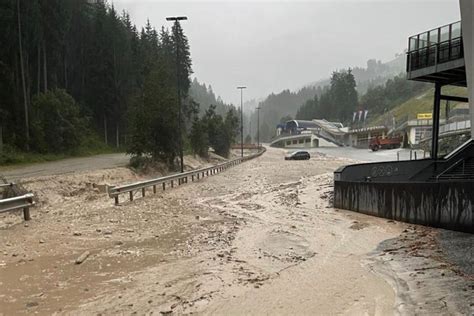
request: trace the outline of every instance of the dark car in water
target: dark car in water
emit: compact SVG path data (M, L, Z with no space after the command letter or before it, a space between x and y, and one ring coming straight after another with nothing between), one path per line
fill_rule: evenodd
M306 151L296 151L294 152L289 154L285 156L285 160L309 160L310 158L310 154Z

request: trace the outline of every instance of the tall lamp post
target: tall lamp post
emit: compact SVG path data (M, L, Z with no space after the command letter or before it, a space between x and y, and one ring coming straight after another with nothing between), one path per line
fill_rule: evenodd
M236 88L239 89L241 93L241 129L240 127L241 135L241 157L243 157L243 89L244 89L248 88L244 86L240 86Z
M259 112L261 108L259 107L256 108L257 112L257 148L260 148L259 133L259 127L260 129L259 120Z
M185 172L184 171L183 147L182 137L181 124L182 118L181 93L180 89L179 66L179 45L177 39L177 34L175 34L176 38L176 67L177 89L177 94L178 116L178 131L179 143L180 161L180 165L181 173ZM166 21L174 21L176 24L183 20L187 20L187 16L178 16L174 17L166 17Z

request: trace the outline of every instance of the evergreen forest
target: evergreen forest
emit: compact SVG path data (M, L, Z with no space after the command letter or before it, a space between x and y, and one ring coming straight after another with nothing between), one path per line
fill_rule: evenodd
M185 150L207 155L207 145L212 144L220 154L226 156L238 130L237 111L231 106L226 104L196 80L191 81L192 63L188 40L179 22L167 22L163 16L163 26L156 28L149 22L144 26L137 29L127 12L117 12L113 6L104 1L70 0L3 0L0 4L0 42L2 46L0 53L0 163L14 163L19 153L33 153L41 155L74 155L90 150L117 147L135 156L167 161L172 165L179 152L179 135L181 134ZM177 101L181 100L181 114ZM191 86L195 87L194 93L190 93ZM200 109L200 102L206 103Z

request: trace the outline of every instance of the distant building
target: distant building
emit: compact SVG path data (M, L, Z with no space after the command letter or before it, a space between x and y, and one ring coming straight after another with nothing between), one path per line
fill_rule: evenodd
M288 120L284 126L280 124L277 127L276 138L271 142L271 146L276 147L292 148L309 147L329 147L344 146L346 142L347 132L347 128L344 128L343 124L339 122L332 122L322 119L315 119L311 120Z

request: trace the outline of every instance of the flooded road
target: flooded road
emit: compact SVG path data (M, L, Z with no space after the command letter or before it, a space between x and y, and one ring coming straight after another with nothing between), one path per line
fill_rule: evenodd
M313 148L309 149L309 153L322 153L331 156L352 159L352 160L368 162L391 161L400 160L421 159L424 157L428 158L430 154L420 150L413 150L400 148L396 149L379 150L375 152L369 149L364 149L349 147L322 147L318 148Z
M429 253L416 252L419 238L425 238L430 250L440 256L434 240L435 231L419 227L332 208L332 171L350 160L313 153L310 161L284 161L284 150L270 148L264 155L212 177L117 206L90 183L119 183L136 181L137 176L125 168L45 179L39 178L29 181L30 186L44 202L33 212L33 220L25 225L9 217L1 218L7 224L0 232L1 257L0 262L1 285L0 294L1 313L7 314L149 314L195 314L240 315L244 314L375 315L424 313L428 315L442 307L427 302L437 299L450 314L468 311L474 288L469 276L462 275L447 264L432 260ZM75 265L75 260L86 251L91 253L83 263ZM414 253L424 257L422 262L411 257ZM46 189L40 184L47 180L50 186ZM435 273L428 280L422 278L430 273ZM425 267L433 267L428 270L415 270Z

